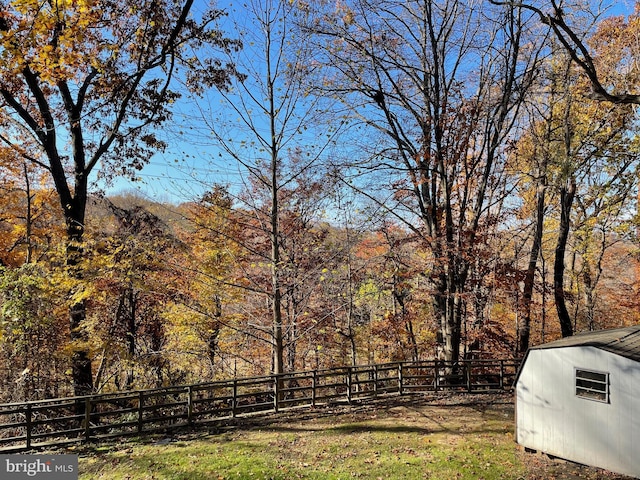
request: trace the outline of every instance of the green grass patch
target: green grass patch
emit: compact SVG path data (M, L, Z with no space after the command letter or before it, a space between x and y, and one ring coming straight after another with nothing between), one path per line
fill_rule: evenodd
M103 447L83 451L80 460L80 479L176 479L187 480L246 479L402 479L501 479L523 478L524 467L519 460L513 438L513 407L507 403L488 403L481 408L469 405L445 406L431 403L422 397L415 397L413 401L402 400L401 406L388 401L375 407L343 408L298 418L291 414L285 419L274 417L274 424L241 428L221 434L180 439L164 445L127 443L107 450Z

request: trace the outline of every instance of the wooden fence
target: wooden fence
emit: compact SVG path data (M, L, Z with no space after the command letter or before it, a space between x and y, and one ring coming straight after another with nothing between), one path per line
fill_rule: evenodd
M317 370L249 378L239 378L221 381L148 390L131 391L18 403L0 404L0 452L7 453L129 435L137 435L186 427L196 427L256 413L277 412L283 409L366 399L385 395L454 390L469 392L510 389L513 385L519 363L515 360L472 360L448 364L442 361L404 362Z

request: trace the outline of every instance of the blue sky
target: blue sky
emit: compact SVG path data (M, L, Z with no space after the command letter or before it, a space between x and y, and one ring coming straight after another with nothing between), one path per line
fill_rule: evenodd
M247 74L248 78L238 90L243 96L227 95L228 99L239 107L237 113L231 108L223 108L224 97L214 89L195 102L186 98L177 105L173 121L167 125L165 132L169 146L166 151L155 155L149 164L139 173L140 181L134 182L123 178L119 179L107 190L108 194L133 191L150 198L175 202L188 201L198 197L215 183L226 185L236 193L248 179L245 169L228 152L218 146L211 132L212 127L224 140L227 146L253 166L266 155L265 148L269 141L269 118L265 111L265 67L264 36L252 22L252 16L242 9L229 5L229 16L224 25L228 37L237 38L240 30L246 32L242 38L246 47L233 58L240 71ZM284 84L284 62L279 62L281 73L275 73L280 49L276 45L272 58L276 87L276 103L281 102L275 128L283 130L281 155L302 145L312 157L319 151L326 152L332 130L325 125L315 131L307 114L319 107L312 96L307 97L294 90L295 104L289 103L287 93L277 93ZM244 123L251 123L256 130L251 132ZM275 30L283 26L282 22L274 22ZM284 48L298 49L297 45L287 44ZM209 126L202 120L203 116L209 119ZM278 6L279 0L267 0ZM258 139L256 132L260 132L262 139ZM241 93L245 86L249 92Z
M118 178L105 190L108 195L133 192L150 199L167 202L178 203L195 199L203 193L213 182L228 185L233 189L241 187L246 175L236 162L217 148L211 135L201 122L198 107L186 99L178 104L173 121L167 124L165 131L169 145L165 152L157 153L138 175L139 181L134 182L126 178ZM634 2L630 0L610 2L605 16L627 14L633 11ZM234 15L242 15L241 10L237 10L232 3L220 2L218 8L227 8ZM208 95L208 102L215 101L215 93ZM250 50L243 52L245 59L250 57L251 53Z

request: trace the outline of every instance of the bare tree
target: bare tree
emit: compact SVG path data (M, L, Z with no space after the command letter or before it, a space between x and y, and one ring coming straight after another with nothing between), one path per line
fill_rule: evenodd
M322 100L307 97L302 78L307 70L305 40L297 30L295 17L300 12L289 3L276 0L252 0L239 11L232 11L231 18L232 29L240 33L248 46L243 55L237 60L239 69L244 72L245 78L235 83L231 92L221 91L224 108L220 109L211 104L203 109L203 116L223 154L237 163L241 173L244 195L236 195L242 209L251 213L255 221L247 222L246 228L258 229L268 236L269 252L253 249L253 253L263 257L262 261L270 265L270 278L268 285L261 281L252 287L267 298L271 310L270 328L263 320L258 327L263 335L270 330L267 338L273 349L273 373L283 373L285 369L285 346L287 334L285 330L285 307L292 305L292 298L288 298L285 305L287 265L291 251L287 251L283 228L283 210L291 208L294 202L291 192L299 180L315 178L319 161L337 129L325 129L320 136L313 130ZM265 205L269 213L264 215ZM211 97L212 102L220 99ZM233 118L229 121L229 111Z
M362 182L353 184L364 195L373 199L420 236L432 258L432 270L427 273L433 289L434 309L438 317L441 357L455 362L459 357L465 303L469 293L468 278L496 220L504 190L501 149L533 77L538 51L535 40L525 52L520 45L531 40L524 17L516 7L492 8L454 0L397 2L357 0L343 3L333 11L316 11L308 23L307 30L325 41L323 55L316 60L325 66L322 93L330 92L344 99L346 113L362 127L379 134L375 141L369 137L363 151L370 158L350 167L376 174L378 181L386 180L384 188L368 189ZM384 199L377 195L379 191L392 192L392 196Z

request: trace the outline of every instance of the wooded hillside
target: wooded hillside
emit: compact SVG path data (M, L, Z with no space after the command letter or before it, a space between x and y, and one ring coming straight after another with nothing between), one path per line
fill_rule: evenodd
M529 346L581 331L638 324L638 272L638 117L633 102L615 102L592 93L592 79L535 8L487 2L472 5L457 0L309 2L255 2L207 12L191 0L158 2L84 0L73 2L12 0L0 9L0 403L341 366L408 360L520 357ZM555 12L587 50L601 86L631 92L638 84L638 12L614 18L587 8ZM176 169L193 157L196 146L206 154L165 202L130 193L106 194L104 190L116 176L135 179L156 153L182 151ZM219 172L222 158L236 180L200 172Z

